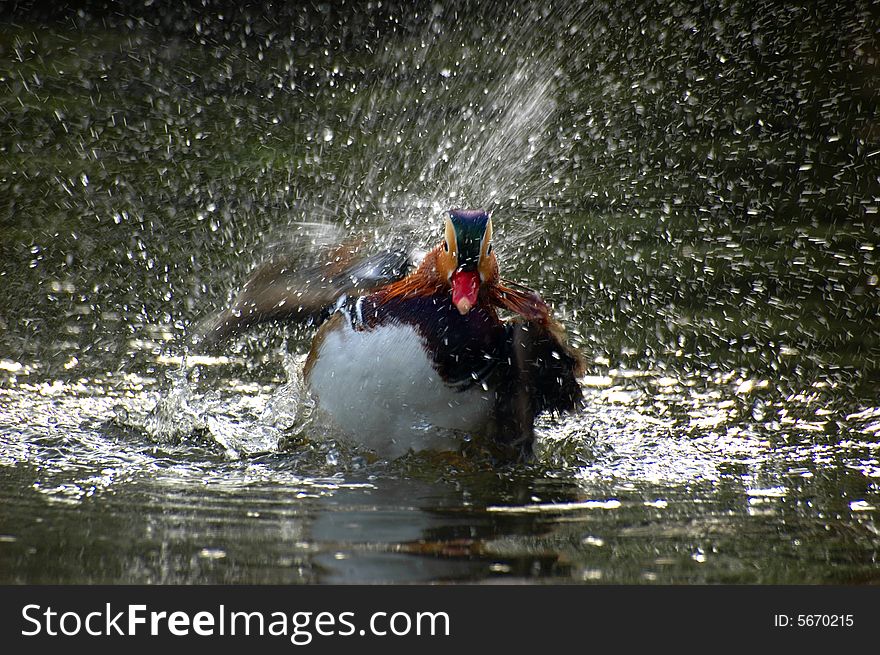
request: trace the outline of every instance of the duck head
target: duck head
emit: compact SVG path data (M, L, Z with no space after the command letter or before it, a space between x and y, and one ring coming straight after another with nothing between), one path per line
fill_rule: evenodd
M454 209L448 212L445 223L445 237L438 255L437 268L441 278L450 287L453 303L462 315L466 315L477 302L481 285L490 284L496 281L498 274L498 266L491 242L492 236L492 225L489 213L481 209L473 210Z

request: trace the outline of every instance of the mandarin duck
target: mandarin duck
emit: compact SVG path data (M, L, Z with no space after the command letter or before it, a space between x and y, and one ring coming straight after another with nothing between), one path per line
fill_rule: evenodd
M582 358L568 343L563 329L539 294L529 288L501 279L492 241L492 220L485 210L450 210L445 217L444 239L415 265L404 252L387 252L359 258L343 246L317 266L294 268L285 260L271 260L255 270L229 308L204 323L201 330L203 343L215 343L255 324L270 321L309 323L317 327L304 367L304 380L317 405L341 431L382 456L395 457L411 450L455 450L464 435L483 436L504 459L528 459L533 455L534 421L539 413L574 411L583 398L578 378L583 372ZM499 309L513 314L507 321L499 318Z

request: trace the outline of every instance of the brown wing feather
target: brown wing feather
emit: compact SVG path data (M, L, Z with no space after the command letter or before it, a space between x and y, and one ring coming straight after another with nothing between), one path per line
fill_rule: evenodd
M505 281L501 281L490 287L490 303L508 310L527 320L543 323L550 321L550 308L537 292L525 287L514 288Z
M318 262L304 265L288 257L277 257L258 266L251 274L229 308L203 321L196 331L196 337L201 345L211 345L238 333L248 327L271 321L306 322L319 320L327 308L343 295L366 293L401 278L409 266L409 256L401 252L384 252L368 256L360 255L357 251L359 243L351 242L324 253Z
M489 296L490 302L517 315L509 329L508 344L510 365L499 385L495 410L495 440L522 459L530 459L533 450L535 417L543 411L560 412L575 410L582 401L582 391L577 379L584 373L584 363L581 355L568 344L563 326L552 317L550 308L537 292L521 285L505 282L492 285Z

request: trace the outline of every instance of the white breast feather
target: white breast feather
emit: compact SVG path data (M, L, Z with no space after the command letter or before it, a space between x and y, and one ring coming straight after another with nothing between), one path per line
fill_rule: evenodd
M444 450L457 447L460 435L449 431L479 431L484 428L492 409L492 395L478 384L462 392L448 387L433 368L417 331L409 325L386 325L372 331L358 331L346 323L340 329L329 332L320 346L317 359L310 372L307 382L320 407L332 417L334 423L354 439L383 456L395 457L411 450L433 449Z

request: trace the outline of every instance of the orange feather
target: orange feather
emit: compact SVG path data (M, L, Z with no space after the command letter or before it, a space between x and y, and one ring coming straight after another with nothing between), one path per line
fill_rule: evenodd
M427 254L419 266L414 272L402 279L380 288L375 291L380 303L394 299L399 299L432 295L442 290L444 286L443 282L437 272L436 261L439 246Z

